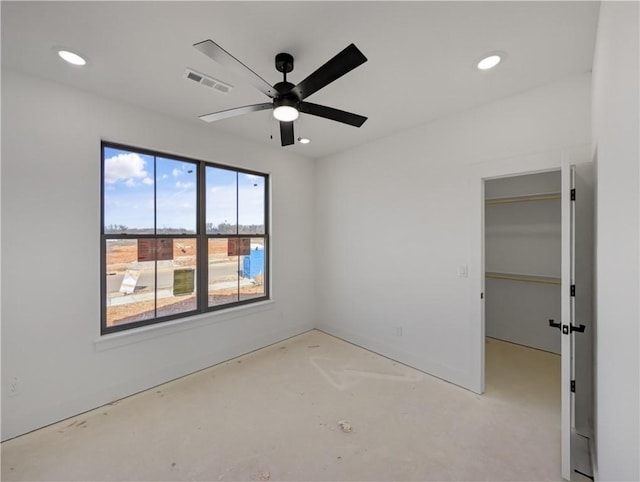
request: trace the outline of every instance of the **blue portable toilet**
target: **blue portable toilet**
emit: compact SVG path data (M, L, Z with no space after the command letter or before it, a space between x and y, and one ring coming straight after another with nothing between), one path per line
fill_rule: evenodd
M257 245L253 245L250 250L250 254L243 257L243 272L242 276L245 278L255 278L256 275L264 273L264 250L263 246Z

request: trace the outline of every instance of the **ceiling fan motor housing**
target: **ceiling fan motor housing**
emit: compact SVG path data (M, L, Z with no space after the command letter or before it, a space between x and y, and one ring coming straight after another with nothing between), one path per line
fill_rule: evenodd
M300 101L299 97L295 93L293 89L296 85L286 81L275 83L274 87L278 93L274 100L274 107L284 105L293 107L297 109Z
M299 101L294 95L286 96L280 96L274 99L273 103L273 107L275 108L283 106L294 107L297 111L299 108Z

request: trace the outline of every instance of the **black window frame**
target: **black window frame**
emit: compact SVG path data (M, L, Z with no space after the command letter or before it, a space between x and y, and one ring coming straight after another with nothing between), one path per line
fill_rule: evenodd
M100 144L101 171L100 238L101 313L101 335L109 334L210 312L221 311L240 306L270 300L270 220L269 216L270 180L269 174L244 168L191 158L179 155L102 140ZM192 163L197 166L196 209L196 233L170 234L159 232L155 225L155 234L121 234L105 233L105 147L166 159ZM130 240L147 239L168 239L196 239L197 246L196 257L196 275L195 280L197 308L193 310L126 323L119 325L107 326L107 241L111 239L126 239ZM209 166L236 172L236 183L238 174L244 174L258 176L264 179L264 233L240 233L239 224L236 219L236 234L208 234L206 227L206 170ZM209 306L208 273L208 240L218 238L263 238L264 248L264 295L241 300L239 295L236 301L217 305ZM236 203L236 217L239 218L238 205ZM154 206L154 218L158 208ZM157 286L154 290L157 299ZM155 305L154 310L159 309Z

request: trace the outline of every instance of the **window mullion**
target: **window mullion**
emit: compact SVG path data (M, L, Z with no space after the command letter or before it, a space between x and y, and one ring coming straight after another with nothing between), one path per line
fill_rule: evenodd
M197 283L197 301L198 311L203 312L207 308L208 302L208 260L209 256L208 249L208 239L206 229L206 177L205 164L199 161L198 166L197 191L197 215L198 219L197 226L197 266L198 270Z
M157 156L153 156L154 164L154 181L153 185L154 193L154 231L155 237L153 245L154 247L154 251L153 255L154 261L154 318L157 318L158 300L158 263L157 259L158 245L157 213Z
M235 222L236 228L236 246L240 247L239 219L239 181L238 183L239 174L237 171L235 176L236 180L236 210L235 208L236 218ZM240 301L241 266L240 268L242 255L240 249L238 252L236 269L237 275L237 286L236 301Z

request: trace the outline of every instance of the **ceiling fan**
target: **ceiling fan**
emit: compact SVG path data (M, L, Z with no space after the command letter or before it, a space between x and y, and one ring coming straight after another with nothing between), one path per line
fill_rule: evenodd
M283 73L283 81L272 86L241 62L211 40L205 40L194 45L195 48L218 63L233 71L273 100L269 102L245 106L199 116L203 121L212 122L253 112L272 109L274 117L279 121L282 147L294 144L294 134L293 121L298 118L300 112L325 118L357 127L361 126L368 118L363 116L333 108L303 101L308 97L368 60L355 45L351 44L299 83L295 85L287 81L287 74L293 70L294 59L289 53L278 53L275 58L275 66L278 71Z

